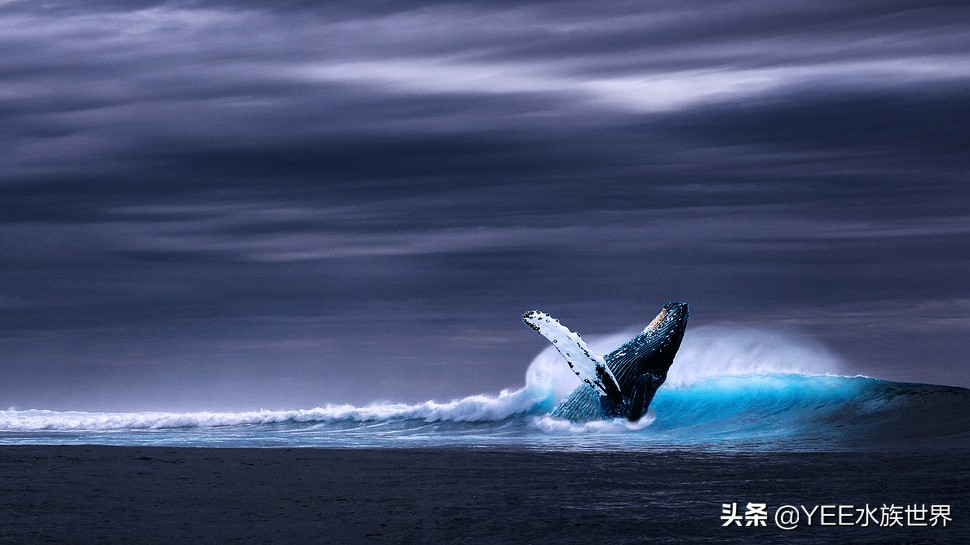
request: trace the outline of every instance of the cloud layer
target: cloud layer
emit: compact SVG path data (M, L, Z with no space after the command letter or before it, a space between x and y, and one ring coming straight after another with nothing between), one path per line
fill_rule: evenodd
M970 118L970 10L956 2L781 3L760 1L643 3L359 2L7 2L0 8L0 327L0 349L5 375L0 404L60 408L223 408L455 396L520 384L525 365L542 344L517 322L522 311L539 306L586 333L609 333L643 322L667 299L689 300L695 322L791 327L820 339L863 372L891 378L970 385L966 370L968 233Z

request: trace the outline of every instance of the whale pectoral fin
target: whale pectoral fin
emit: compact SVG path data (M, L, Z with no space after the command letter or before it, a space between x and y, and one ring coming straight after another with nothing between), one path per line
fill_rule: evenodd
M622 396L617 380L605 362L603 358L591 352L585 341L578 335L560 324L557 320L542 312L533 310L523 315L523 321L550 341L565 359L572 370L583 382L601 395L605 395L615 400L621 400Z

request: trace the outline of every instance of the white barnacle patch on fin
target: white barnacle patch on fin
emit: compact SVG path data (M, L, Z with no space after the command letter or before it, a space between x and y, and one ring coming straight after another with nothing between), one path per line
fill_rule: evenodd
M523 321L550 341L565 359L572 371L586 384L602 395L617 399L622 397L617 380L602 357L591 352L587 344L580 336L561 325L559 321L542 312L533 310L523 315Z

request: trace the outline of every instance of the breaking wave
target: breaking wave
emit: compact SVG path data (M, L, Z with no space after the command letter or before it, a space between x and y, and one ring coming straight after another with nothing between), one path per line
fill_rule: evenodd
M531 362L523 388L441 402L429 401L417 404L331 405L308 409L273 411L169 413L157 412L113 413L0 410L0 444L35 443L162 444L196 446L366 446L379 447L461 445L650 449L655 448L781 448L809 450L879 446L964 447L970 443L970 389L892 382L866 377L839 376L840 360L819 344L778 332L707 327L693 329L686 338L666 383L658 392L648 414L638 422L619 420L577 424L550 417L549 413L579 382L550 345ZM633 335L623 333L590 341L592 349L605 353Z

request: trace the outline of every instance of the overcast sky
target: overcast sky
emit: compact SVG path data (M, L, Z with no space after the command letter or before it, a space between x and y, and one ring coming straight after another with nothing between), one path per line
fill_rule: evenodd
M523 311L540 307L589 337L645 325L667 300L691 303L691 328L710 325L780 329L820 342L844 360L846 374L970 386L970 13L965 2L779 2L774 1L570 2L52 2L6 0L0 7L0 404L22 408L143 409L295 407L344 402L440 400L521 385L527 364L545 343L519 321Z

